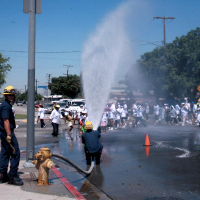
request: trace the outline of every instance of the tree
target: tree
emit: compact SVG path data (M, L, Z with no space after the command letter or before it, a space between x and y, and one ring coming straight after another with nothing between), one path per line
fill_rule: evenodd
M12 65L8 64L8 62L10 58L4 58L0 52L0 88L5 82L6 84L6 80L5 79L8 71L10 71L12 67L10 66Z
M57 94L63 95L72 98L76 98L79 94L80 96L81 90L81 81L80 76L74 75L68 75L68 77L63 76L52 78L50 85L49 83L49 88L51 91L52 95Z
M28 93L28 89L26 92L21 94L17 94L17 101L23 101L23 100L27 101ZM38 101L42 100L43 96L35 92L35 100Z
M131 78L135 77L133 82L132 80L132 88L136 88L142 91L144 94L149 93L150 90L154 90L156 98L163 97L167 97L172 95L178 98L189 97L194 100L197 92L197 88L200 84L200 28L198 28L189 32L186 36L184 35L179 38L177 37L173 42L166 45L166 47L155 48L153 51L143 54L137 62L137 67L131 69L127 74L125 78L125 83L131 85ZM136 71L135 76L130 76Z

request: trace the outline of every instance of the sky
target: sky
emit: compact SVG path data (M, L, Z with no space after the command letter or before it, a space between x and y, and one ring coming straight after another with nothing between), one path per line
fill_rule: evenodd
M36 43L35 66L35 76L38 86L46 86L48 81L48 76L53 77L64 76L67 72L67 67L63 65L73 65L69 69L69 74L75 74L80 75L82 68L81 59L84 46L90 35L94 33L97 27L108 17L110 13L114 11L127 0L42 0L42 13L36 15ZM133 50L133 62L140 58L141 55L152 50L158 46L163 46L163 19L153 19L153 17L174 17L175 19L166 21L166 43L170 43L177 37L184 35L200 26L200 0L128 0L133 2L132 12L127 20L126 28L128 33L130 43ZM0 0L0 52L5 58L10 57L9 63L12 67L11 71L7 73L6 82L0 89L1 94L4 88L9 85L13 86L21 92L23 92L27 89L28 79L28 42L29 20L29 14L23 13L23 0ZM123 78L124 74L116 78L118 80ZM42 94L44 89L37 89ZM130 68L122 65L121 68Z

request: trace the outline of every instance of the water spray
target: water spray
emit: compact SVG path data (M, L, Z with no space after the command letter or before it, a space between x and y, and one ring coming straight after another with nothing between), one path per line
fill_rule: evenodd
M109 95L117 73L120 68L124 68L130 65L131 61L130 57L131 53L130 42L126 29L126 18L128 14L131 10L130 1L129 2L122 4L114 11L110 13L96 29L95 31L89 38L85 43L83 50L82 57L82 70L83 86L84 94L86 101L87 109L89 118L93 125L95 130L96 130L99 125L103 112L105 107L108 102Z

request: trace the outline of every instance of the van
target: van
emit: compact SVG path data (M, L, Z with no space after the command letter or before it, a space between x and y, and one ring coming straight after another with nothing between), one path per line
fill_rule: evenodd
M65 102L66 106L68 103L69 102L73 99L60 99L60 102Z
M70 105L71 110L76 110L81 106L79 105L83 105L84 108L85 106L85 99L74 99L70 101L71 105L71 107Z

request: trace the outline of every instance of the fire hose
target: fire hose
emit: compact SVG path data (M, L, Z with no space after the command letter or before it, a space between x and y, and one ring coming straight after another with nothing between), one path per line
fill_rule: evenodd
M82 169L71 161L65 157L59 154L53 154L52 152L52 156L59 158L67 162L71 165L76 169L81 172L87 175L91 174L92 171L94 167L94 161L91 162L91 166L90 166L89 170L86 171Z

